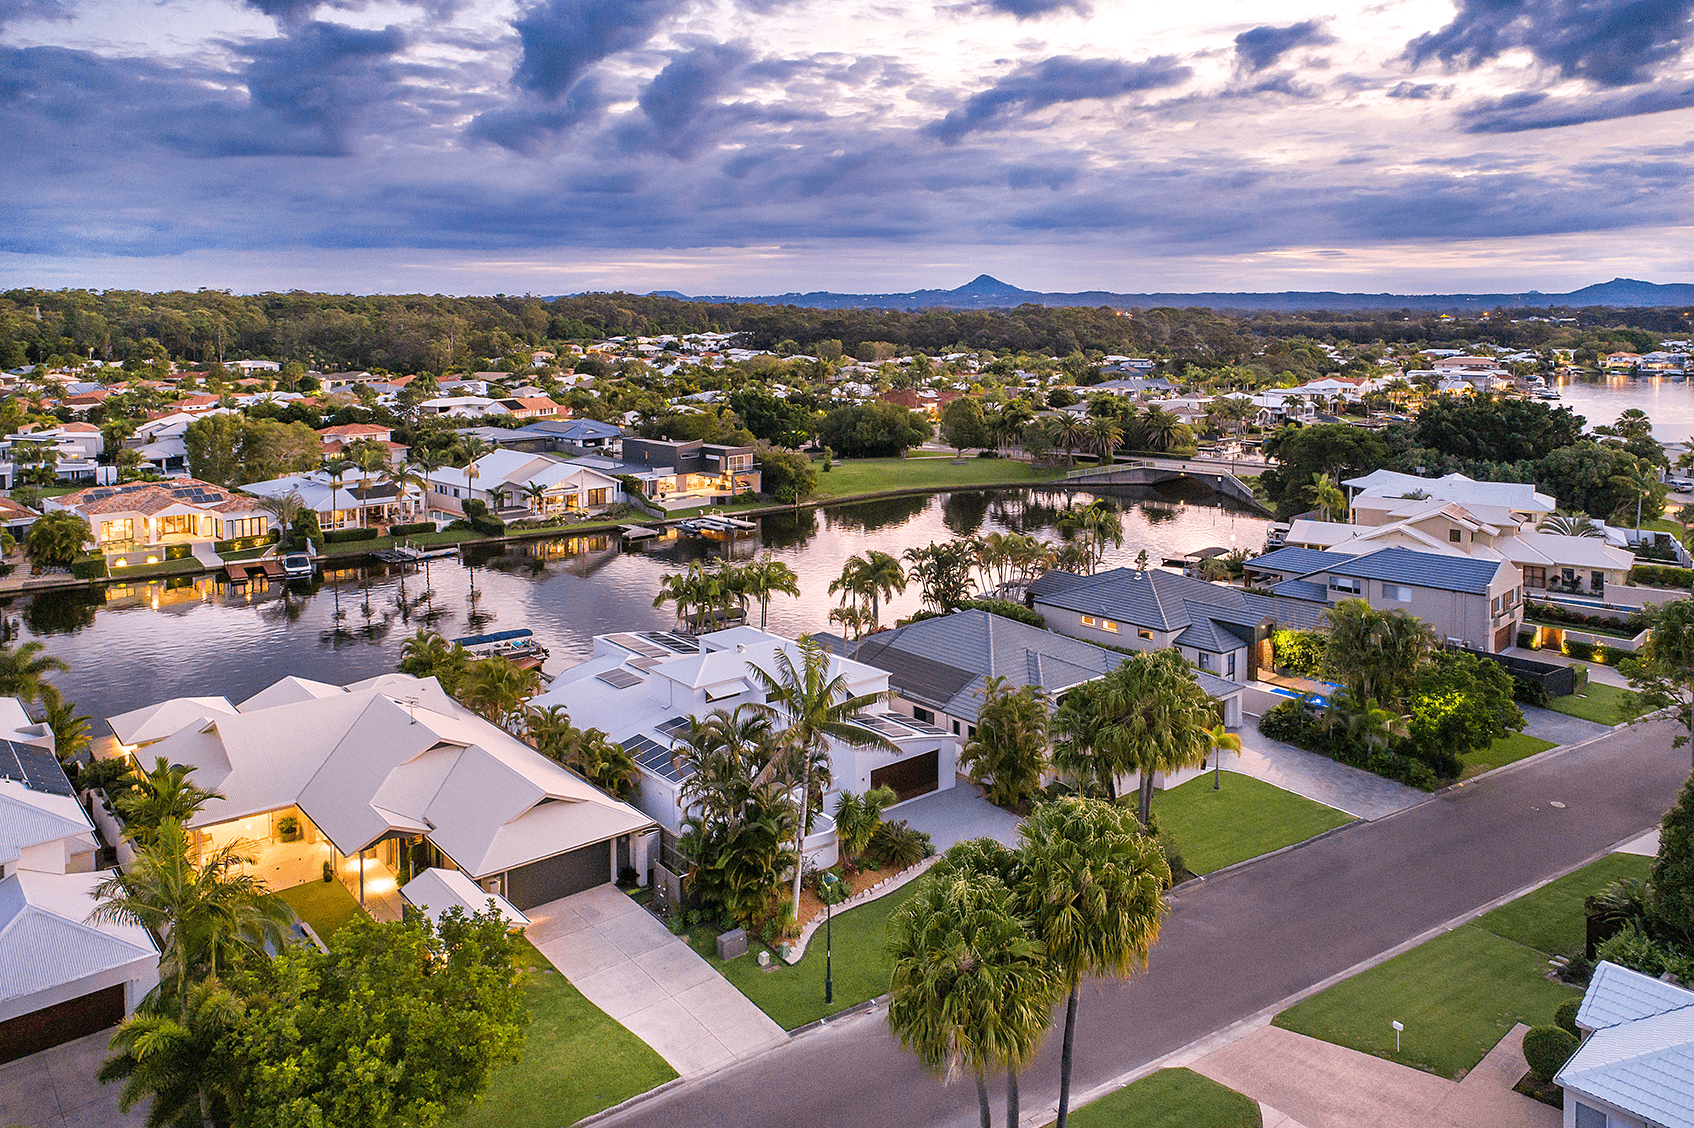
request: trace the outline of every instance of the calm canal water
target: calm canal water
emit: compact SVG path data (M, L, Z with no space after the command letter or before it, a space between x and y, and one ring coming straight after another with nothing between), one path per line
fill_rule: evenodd
M776 597L769 607L770 628L788 635L830 628L828 587L850 555L876 549L900 555L906 548L992 530L1027 532L1058 541L1053 518L1069 495L1051 490L1010 490L895 498L763 517L759 533L730 548L694 539L666 540L626 553L615 538L593 535L485 549L402 573L379 565L348 568L317 581L234 589L208 577L39 594L0 605L16 636L40 640L71 669L53 679L104 734L103 718L175 695L222 695L237 702L287 674L340 684L393 670L405 640L425 624L449 637L526 627L551 651L550 670L590 655L595 634L673 626L672 608L651 606L661 576L695 559L729 552L740 559L767 549L799 574L802 598ZM1129 563L1144 548L1154 561L1211 546L1258 550L1266 524L1192 482L1163 487L1114 491L1109 495L1124 508L1124 545L1107 553L1106 567ZM884 622L918 609L915 587L882 609Z
M1662 442L1689 442L1694 436L1694 383L1665 376L1640 377L1622 376L1562 380L1557 385L1562 397L1557 405L1569 407L1586 418L1590 427L1611 424L1626 410L1637 407L1653 420L1655 438Z

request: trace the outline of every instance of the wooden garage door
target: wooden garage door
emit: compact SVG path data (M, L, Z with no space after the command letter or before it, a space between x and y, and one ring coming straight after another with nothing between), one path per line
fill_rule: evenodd
M540 861L508 872L506 898L517 908L523 910L609 882L612 878L611 867L611 841L606 841Z
M8 1062L114 1026L123 1020L125 987L119 984L0 1023L0 1063Z
M872 771L870 781L872 787L887 786L896 792L899 802L938 790L939 751L930 751Z

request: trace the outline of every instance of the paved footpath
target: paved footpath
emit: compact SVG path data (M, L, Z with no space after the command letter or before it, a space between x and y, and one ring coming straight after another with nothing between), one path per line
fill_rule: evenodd
M1577 867L1659 821L1689 774L1689 753L1670 748L1672 725L1662 721L1617 731L1588 744L1548 753L1517 769L1495 774L1378 821L1364 822L1204 882L1190 883L1179 892L1148 971L1130 982L1094 982L1083 990L1076 1042L1074 1089L1083 1094L1249 1018L1427 932ZM620 1126L806 1125L811 1128L905 1125L967 1128L977 1122L976 1094L970 1084L943 1085L892 1041L880 1009L798 1038L706 1078L678 1086L607 1119ZM1024 1105L1034 1122L1056 1099L1059 1040L1055 1033L1023 1078Z

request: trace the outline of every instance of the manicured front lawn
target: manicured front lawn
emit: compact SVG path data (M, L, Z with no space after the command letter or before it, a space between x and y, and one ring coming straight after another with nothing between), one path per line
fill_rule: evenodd
M1079 1128L1260 1128L1263 1119L1256 1101L1188 1069L1163 1069L1074 1111L1069 1122Z
M1460 778L1465 779L1544 751L1555 746L1554 742L1520 733L1513 733L1497 740L1487 749L1461 757L1465 766Z
M277 895L327 944L332 934L346 924L366 914L357 901L340 881L315 881L305 883L280 891Z
M1196 874L1203 874L1293 844L1354 820L1351 815L1286 791L1252 777L1224 771L1221 789L1214 791L1210 773L1154 795L1153 809L1161 827L1181 848L1188 868Z
M834 1003L827 1007L823 1004L825 972L825 930L816 930L800 963L790 967L772 955L774 969L766 973L757 966L756 953L762 946L752 943L747 954L727 962L716 959L715 932L697 928L689 937L690 944L757 1006L788 1031L888 992L891 968L885 953L885 931L889 917L916 889L915 880L882 897L835 916L833 924Z
M519 1060L496 1073L489 1090L477 1104L444 1122L454 1128L561 1128L677 1077L676 1073L658 1054L628 1030L594 1006L526 940L520 944L519 959L532 1020Z
M1013 485L1054 480L1064 476L1064 468L1034 469L1027 463L1013 460L969 458L957 463L949 456L842 460L826 473L819 465L817 499L835 498L886 491L927 488L969 488L990 485Z
M1476 1065L1516 1022L1539 1025L1549 1022L1558 1005L1579 992L1545 978L1550 956L1577 952L1584 940L1583 899L1621 877L1644 877L1651 859L1613 854L1292 1007L1275 1018L1277 1026L1455 1079ZM1394 1051L1393 1020L1405 1024L1401 1053Z
M1634 718L1642 712L1637 702L1637 695L1633 691L1602 683L1591 681L1576 694L1552 698L1548 707L1557 712L1610 725L1615 725Z
M1583 901L1586 897L1598 893L1618 879L1646 879L1652 863L1652 858L1620 853L1613 853L1479 918L1475 924L1497 935L1537 949L1550 955L1566 955L1578 952L1586 943Z

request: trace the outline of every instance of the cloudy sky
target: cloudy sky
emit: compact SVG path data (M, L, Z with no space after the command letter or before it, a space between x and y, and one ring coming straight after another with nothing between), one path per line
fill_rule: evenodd
M1030 289L1562 290L1617 276L1694 281L1694 0L1341 0L1326 7L1280 0L476 0L0 0L0 284L563 293L602 288L745 294L811 289L882 291L957 285L984 271Z

